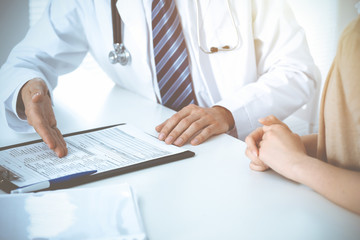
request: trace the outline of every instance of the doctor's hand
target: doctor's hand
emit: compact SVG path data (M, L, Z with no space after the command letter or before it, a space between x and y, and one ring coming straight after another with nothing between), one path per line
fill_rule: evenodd
M159 132L158 138L168 144L173 144L177 146L182 146L191 139L191 144L196 145L200 144L212 136L215 135L227 132L234 127L234 120L231 112L224 107L216 106L209 108L203 108L192 104L185 107L175 114L170 118L155 128L157 132Z
M270 168L264 163L264 162L260 160L259 155L259 145L263 138L264 132L263 127L259 127L247 136L245 140L247 147L245 153L250 160L251 160L250 164L250 168L253 170L258 171L265 171ZM289 130L290 130L287 125L272 115L269 116L265 118L259 119L259 122L265 126L269 126L273 124L277 124L281 125Z
M40 79L32 79L25 84L21 90L21 95L25 110L25 114L27 118L28 123L33 127L50 149L54 151L58 157L64 157L67 153L67 149L66 144L63 137L61 133L57 127L57 123L55 117L52 107L50 97L48 93L48 89L44 81Z

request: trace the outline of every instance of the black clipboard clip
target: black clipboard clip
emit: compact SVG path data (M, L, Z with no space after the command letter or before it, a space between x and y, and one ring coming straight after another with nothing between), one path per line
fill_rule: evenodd
M19 179L20 177L18 175L7 169L2 166L0 166L0 185L4 183L5 182L7 182Z

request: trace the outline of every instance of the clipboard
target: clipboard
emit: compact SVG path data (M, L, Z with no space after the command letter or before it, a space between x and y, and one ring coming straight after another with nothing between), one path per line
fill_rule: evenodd
M137 155L135 151L139 150L139 155L145 155L146 151L151 153L153 147L155 152L160 152L160 154L154 154L156 157L144 159L133 163L109 168L103 171L84 164L84 170L98 170L96 174L81 177L69 182L63 183L55 188L57 189L67 188L107 178L135 171L189 158L195 156L194 152L171 145L167 145L163 142L154 137L149 135L133 126L126 124L117 124L88 130L65 134L64 138L68 145L69 152L67 156L63 158L57 158L55 154L49 149L42 140L33 141L12 145L0 148L0 188L4 191L8 193L12 190L25 185L29 184L29 182L23 184L24 181L29 181L28 176L24 176L24 173L20 172L21 166L18 170L8 162L4 164L4 155L9 157L10 151L20 151L24 152L24 148L28 149L34 147L38 148L42 146L47 154L54 154L48 159L54 159L59 160L71 157L74 152L70 151L70 142L76 141L76 139L84 137L84 138L93 139L104 134L104 141L98 144L102 146L95 146L99 148L103 147L105 152L109 150L108 155L112 155L111 164L116 166L116 161L123 161L128 156L135 157L127 152L129 148L133 153ZM108 138L106 138L106 134L114 134L119 131L124 133L124 136L135 142L137 146L134 150L127 146L120 148L124 150L121 152L114 144L122 145L126 144L121 141L115 142ZM114 157L114 150L120 155L119 160ZM56 177L44 177L45 181ZM106 145L106 141L110 141L109 146ZM19 158L13 158L21 163ZM84 158L83 161L89 161ZM43 161L52 161L46 159ZM62 175L70 174L70 172ZM51 190L56 189L51 187ZM105 162L107 160L100 160ZM46 146L46 148L41 145Z

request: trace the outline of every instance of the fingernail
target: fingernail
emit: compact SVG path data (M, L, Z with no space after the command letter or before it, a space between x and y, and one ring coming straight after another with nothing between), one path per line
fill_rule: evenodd
M258 156L256 151L252 151L253 154L256 158Z
M177 140L176 138L176 142L175 140L174 145L180 146L181 144L182 146L183 140L180 136Z
M173 139L173 137L172 136L168 136L165 140L165 141L167 144L171 144Z
M267 119L265 118L261 118L257 120L260 122L263 122Z
M195 145L199 144L199 140L196 138L192 140L191 143L193 145Z
M31 97L33 98L41 94L38 92L37 92Z
M159 139L159 140L163 141L165 138L165 134L164 133L160 133L158 137Z

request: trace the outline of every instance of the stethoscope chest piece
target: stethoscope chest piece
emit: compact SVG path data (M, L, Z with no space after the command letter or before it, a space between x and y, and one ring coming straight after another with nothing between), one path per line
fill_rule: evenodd
M113 44L114 50L109 52L109 55L108 55L110 63L114 64L119 63L124 66L128 64L130 62L131 58L129 51L125 48L122 37L122 21L120 16L117 10L116 5L117 0L111 0L112 25L113 31Z
M129 52L125 47L123 43L114 43L113 46L114 46L114 50L109 52L109 59L110 63L114 64L119 63L124 66L128 64L130 60L131 57Z

